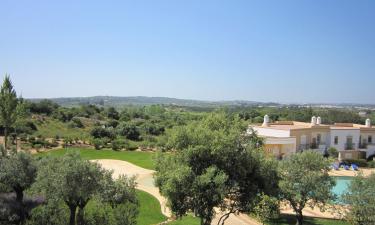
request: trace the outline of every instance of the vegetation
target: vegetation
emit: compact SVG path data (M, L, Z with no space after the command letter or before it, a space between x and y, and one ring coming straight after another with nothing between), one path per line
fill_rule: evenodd
M5 76L3 83L0 89L0 123L3 127L4 139L4 145L5 153L8 148L8 139L10 129L15 129L15 125L23 119L24 113L23 100L17 98L17 95L9 76Z
M375 208L375 195L374 197L375 189L375 174L371 174L367 179L361 175L355 177L349 186L348 193L344 195L343 199L345 203L351 206L350 211L346 214L346 218L350 224L357 225L366 225L375 224L375 214L374 216Z
M24 194L25 190L29 189L34 182L36 177L37 169L35 161L30 155L21 152L17 154L13 154L8 157L4 157L0 159L0 183L5 191L14 192L16 196L15 195L14 201L12 197L10 202L0 198L0 205L5 205L5 207L0 207L0 211L4 210L12 222L22 224L27 218L29 213L25 204ZM0 221L5 215L0 215Z
M78 152L82 158L87 160L102 159L110 159L121 160L129 162L141 167L148 169L155 169L153 158L155 154L151 152L127 151L120 152L107 149L99 151L91 149L85 148L68 148L66 149L61 149L55 150L48 152L39 153L36 157L45 157L49 155L58 157L62 157L64 155L69 152Z
M192 211L198 217L202 225L210 224L212 219L215 214L214 207L218 207L222 210L227 212L220 220L220 225L224 223L231 213L250 211L260 191L274 195L278 180L275 164L263 156L263 151L255 147L257 139L251 136L243 136L244 128L238 117L234 117L224 113L208 115L202 122L190 124L183 128L176 129L170 141L170 146L176 150L175 154L159 155L157 166L156 183L163 195L167 197L169 205L176 216L181 217Z
M137 219L137 225L144 225L157 224L167 220L165 219L167 219L161 212L160 204L156 198L145 192L137 190L137 197L140 203L139 214L139 215Z
M296 213L297 225L302 225L304 221L302 210L307 206L312 208L316 206L323 210L324 210L329 202L335 200L335 196L331 191L335 183L334 179L328 175L329 168L330 164L328 160L324 158L321 154L313 151L305 151L302 153L294 154L287 160L282 161L280 167L280 173L281 179L279 185L281 193L281 198L289 203L290 205Z

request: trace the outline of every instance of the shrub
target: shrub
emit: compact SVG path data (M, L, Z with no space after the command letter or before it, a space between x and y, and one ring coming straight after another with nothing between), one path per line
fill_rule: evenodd
M102 127L96 127L90 132L91 136L92 136L97 139L98 138L102 138L106 137L112 139L114 138L114 133L112 132L113 131Z
M328 150L328 155L333 158L338 158L339 154L336 148L332 147L331 146Z
M118 151L119 150L123 147L124 143L121 139L117 139L112 141L111 142L111 146L112 150Z
M139 130L136 125L132 124L124 123L122 123L118 125L117 129L117 133L122 136L126 137L127 139L136 141L140 139L140 134Z
M101 139L96 138L92 140L92 144L93 144L95 149L98 150L100 150L102 148L103 142Z
M84 126L82 122L79 118L75 117L68 123L68 126L71 128L83 128Z
M138 149L138 145L137 145L134 143L130 142L126 142L125 145L126 150L133 151Z
M375 168L375 161L369 161L368 163L368 167L373 168Z

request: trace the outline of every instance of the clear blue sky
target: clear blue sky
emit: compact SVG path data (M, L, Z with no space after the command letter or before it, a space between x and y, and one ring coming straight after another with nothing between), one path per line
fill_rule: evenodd
M338 102L375 103L375 0L369 0L282 0L258 1L242 0L196 0L74 1L2 0L0 7L0 78L6 73L10 74L19 93L26 97L56 97L105 95L124 96L158 96L210 100L247 100L289 102Z

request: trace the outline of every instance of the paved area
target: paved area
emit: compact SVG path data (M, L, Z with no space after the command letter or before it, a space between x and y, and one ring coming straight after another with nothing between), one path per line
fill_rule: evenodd
M359 173L362 172L364 176L368 176L372 173L375 173L375 168L361 168L357 171L349 170L345 170L340 168L339 170L332 170L328 173L332 176L346 176L351 177L355 176Z
M160 195L158 188L154 186L153 174L155 171L142 168L130 163L125 161L115 160L110 160L105 159L101 160L91 160L102 165L102 167L109 170L113 170L113 177L116 178L120 175L136 176L137 188L150 194L157 198L160 203L161 209L163 214L168 217L171 217L171 212L166 205L167 201L164 197ZM261 224L245 215L232 215L226 220L225 225L258 225ZM218 214L211 224L216 225L219 219L222 214Z

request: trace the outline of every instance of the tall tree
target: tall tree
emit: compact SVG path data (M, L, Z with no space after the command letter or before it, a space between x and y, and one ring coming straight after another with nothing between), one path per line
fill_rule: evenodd
M0 108L1 124L3 125L4 129L4 147L6 150L7 146L8 136L8 132L11 126L14 124L15 120L15 113L17 105L17 96L16 92L13 87L12 83L9 76L7 75L6 75L2 84L0 92Z
M250 210L259 192L272 193L276 192L278 179L275 164L263 156L261 149L256 147L253 139L255 135L251 136L245 135L246 128L239 118L225 113L209 114L203 121L191 123L185 127L175 129L169 137L169 146L177 151L173 154L161 155L157 161L156 183L163 195L167 197L170 206L173 212L178 218L190 211L195 213L201 220L202 225L210 224L215 214L214 208L217 207L226 212L218 223L222 225L231 213L246 212Z
M375 224L375 175L374 173L367 177L363 177L363 175L360 175L354 178L354 179L349 186L348 191L349 192L344 195L343 199L346 204L350 205L350 210L346 214L346 218L351 224L356 225L370 225Z
M307 206L312 208L316 206L323 211L329 202L335 199L335 197L331 190L335 184L334 180L328 173L330 164L328 160L324 158L322 154L312 151L305 151L302 153L294 154L288 159L281 162L280 169L280 175L281 179L279 185L282 199L288 202L295 212L296 213L297 225L303 225L303 209Z
M9 131L13 126L16 122L18 118L20 115L20 106L19 101L17 97L16 91L15 91L9 75L6 75L0 90L0 122L4 129L4 147L6 151L7 149L7 145L9 133Z

